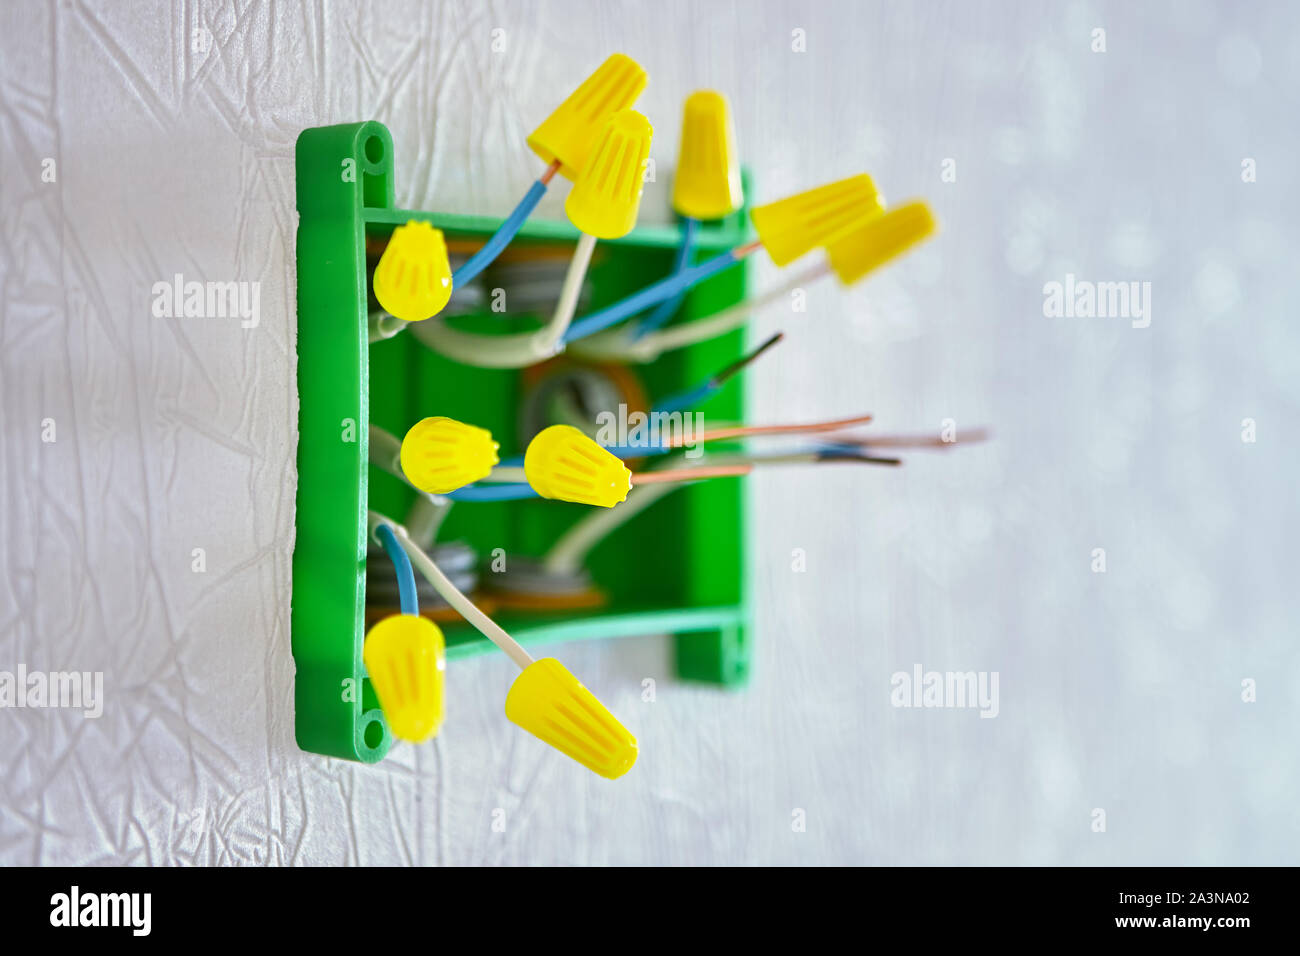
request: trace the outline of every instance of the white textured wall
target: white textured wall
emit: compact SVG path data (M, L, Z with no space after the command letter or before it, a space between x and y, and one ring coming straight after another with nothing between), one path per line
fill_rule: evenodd
M57 710L0 710L0 863L185 863L1295 863L1297 859L1297 413L1297 93L1300 84L1300 17L1293 4L1225 3L608 4L341 4L301 14L289 4L5 4L0 7L0 668L103 670L108 701L98 721ZM675 684L663 639L564 647L560 654L640 736L644 754L631 776L612 784L592 777L505 722L499 709L513 666L500 657L452 665L448 725L437 745L399 748L377 769L300 754L293 745L288 610L295 473L293 143L302 127L376 117L395 137L399 205L504 215L538 169L523 139L570 85L613 49L637 56L652 74L641 108L659 125L654 155L672 165L680 100L696 86L732 94L741 144L767 197L866 168L892 199L928 195L944 224L942 238L852 295L818 288L807 316L766 313L758 327L788 331L779 357L754 369L758 418L783 421L872 410L887 429L994 426L993 443L912 460L904 470L781 471L756 477L760 648L753 686L740 695ZM171 274L261 282L262 324L151 318L150 287ZM1000 715L890 707L890 674L912 667L1000 672ZM1152 322L1044 318L1042 285L1065 276L1152 282ZM666 218L666 177L647 192L646 217ZM206 54L188 43L199 26L214 37ZM657 703L639 700L645 676L658 679ZM1107 833L1090 832L1092 808L1107 810ZM806 549L808 572L791 572L791 549ZM1108 573L1090 572L1095 547L1106 548ZM1242 679L1258 681L1258 702L1241 702ZM190 572L194 547L206 549L207 573ZM1256 419L1258 442L1242 443L1242 419ZM1257 183L1241 182L1244 157L1257 160ZM1091 52L1093 27L1106 29L1106 53ZM56 160L57 182L41 182L42 159ZM793 29L806 30L807 52L791 51ZM956 159L957 182L940 182L947 157ZM792 832L793 809L806 810L807 832ZM506 30L506 53L490 51L496 27Z

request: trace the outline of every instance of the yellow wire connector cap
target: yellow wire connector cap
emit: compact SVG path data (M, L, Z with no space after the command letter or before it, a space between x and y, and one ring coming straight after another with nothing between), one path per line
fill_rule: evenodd
M827 246L829 261L840 281L846 285L854 283L875 269L931 236L937 229L937 224L929 208L924 202L915 201L900 206L848 229L830 241Z
M612 507L625 500L631 486L631 474L621 460L575 427L568 425L553 425L540 432L531 442L525 453L525 474L529 484L542 497L605 507Z
M416 424L405 434L400 451L400 462L403 473L415 487L432 494L445 494L486 477L498 462L498 445L489 431L445 417L427 417Z
M509 720L599 775L611 779L622 776L635 764L638 754L638 741L573 674L554 658L544 658L531 663L513 683L505 702L505 713Z
M729 103L725 96L715 91L701 90L688 97L685 103L680 147L672 200L674 210L680 215L702 220L719 219L737 210L743 201L739 162L735 146L735 137Z
M441 630L431 621L420 616L397 614L385 618L376 624L366 636L363 655L367 673L377 695L385 718L395 737L417 743L437 735L443 720L444 709L445 641Z
M561 174L574 181L583 169L600 134L605 120L612 114L632 106L647 85L648 77L641 65L624 54L613 54L526 139L529 146L547 165L559 160Z
M599 239L615 239L624 236L635 226L642 194L645 164L648 159L653 129L647 117L631 109L613 114L606 122L600 139L566 199L565 209L572 223L581 231Z
M882 204L870 176L863 174L832 183L753 209L751 217L760 239L775 264L783 266L821 245L848 227L869 216L882 212Z
M423 321L439 313L446 305L452 293L452 273L443 233L426 222L413 220L395 229L374 271L373 287L376 298L383 309L399 319L409 322Z

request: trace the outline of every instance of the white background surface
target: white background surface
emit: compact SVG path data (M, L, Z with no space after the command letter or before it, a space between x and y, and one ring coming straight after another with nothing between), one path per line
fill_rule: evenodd
M0 863L1295 863L1297 859L1297 451L1297 92L1300 88L1300 14L1280 3L520 4L231 5L47 2L0 7L0 423L0 669L103 670L108 700L98 721L60 710L0 710ZM639 107L656 123L655 157L672 168L682 98L703 85L731 94L742 148L766 198L866 169L892 199L928 196L944 225L941 238L852 294L818 287L807 315L767 312L757 328L788 331L779 356L753 370L757 419L790 421L871 410L890 431L992 425L992 443L914 458L901 470L780 471L756 477L759 655L751 688L736 694L676 683L666 640L653 638L557 649L642 740L640 764L617 784L595 778L506 722L500 706L514 667L499 655L452 665L447 727L435 746L400 746L375 769L302 754L294 747L288 612L295 484L294 140L303 127L376 117L394 132L399 206L505 215L539 169L523 139L571 87L615 49L640 59L652 77ZM929 669L999 671L1000 715L890 707L890 675L918 663ZM195 279L260 281L262 322L152 319L150 287L177 272ZM1065 277L1152 282L1152 324L1043 317L1042 285ZM647 189L643 217L667 219L669 176ZM191 50L194 29L211 30L211 50ZM1106 548L1108 573L1089 570L1095 547ZM657 701L641 702L642 678L658 680ZM1241 442L1242 419L1256 419L1258 442ZM206 549L207 573L191 573L193 548ZM1258 681L1258 702L1241 702L1244 678ZM791 572L792 549L807 551L807 573ZM1257 160L1258 182L1242 183L1244 157ZM1091 52L1093 27L1106 29L1106 53ZM41 182L42 159L57 161L57 182ZM1093 808L1106 809L1107 832L1091 832ZM57 442L41 443L44 418L56 420ZM506 30L506 52L491 52L493 29ZM806 30L807 52L791 51L794 29ZM542 214L561 216L559 189ZM939 179L950 156L958 181Z

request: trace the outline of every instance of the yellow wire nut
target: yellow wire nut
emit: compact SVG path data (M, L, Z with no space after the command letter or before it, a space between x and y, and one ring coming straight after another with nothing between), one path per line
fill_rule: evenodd
M443 233L426 222L413 220L395 229L374 271L373 287L376 298L383 309L399 319L409 322L423 321L439 313L446 305L452 293L452 273Z
M635 226L641 199L646 164L654 131L647 118L636 110L626 109L614 114L606 121L599 140L566 199L565 208L570 220L580 231L599 239L615 239L626 235Z
M498 461L498 444L486 429L466 424L447 417L427 417L416 424L404 435L400 452L400 462L403 473L415 487L432 494L446 494L487 477Z
M445 639L439 627L428 619L413 615L396 614L385 618L376 624L366 636L363 655L368 677L378 697L385 718L394 736L417 744L436 735L444 720Z
M775 264L784 266L817 247L822 245L842 231L869 216L879 214L883 209L882 200L869 176L862 174L835 182L753 209L751 217L759 238Z
M509 720L599 775L611 779L622 777L635 763L639 753L637 740L579 680L555 658L543 658L530 664L514 682L506 698L505 713Z
M736 211L743 203L741 178L730 106L725 96L715 91L701 90L693 93L685 102L681 140L672 198L673 208L679 215L702 220L720 219Z
M901 255L913 246L932 236L937 230L937 223L929 207L922 201L913 201L867 220L842 232L827 244L828 257L832 268L843 284L851 285L878 267Z
M614 54L602 63L527 139L528 146L547 164L560 161L560 174L575 181L584 167L609 115L633 106L648 82L646 71L635 61L623 54Z
M525 453L525 476L532 487L541 497L612 508L625 500L631 487L631 473L621 460L575 427L568 425L552 425L535 436Z

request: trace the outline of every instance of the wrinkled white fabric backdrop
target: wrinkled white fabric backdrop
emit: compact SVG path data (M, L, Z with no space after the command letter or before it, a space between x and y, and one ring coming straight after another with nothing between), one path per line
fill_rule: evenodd
M1297 92L1300 88L1300 18L1293 4L1224 2L1128 4L342 4L300 12L288 4L4 4L0 11L1 402L0 669L103 670L107 700L100 720L58 710L0 710L0 863L1296 863L1297 457ZM294 748L288 613L295 482L294 139L303 127L377 117L395 134L399 204L503 216L539 169L523 139L571 85L614 49L637 56L652 76L640 106L658 125L654 156L671 169L682 97L704 85L732 95L741 145L766 198L865 168L891 197L929 196L944 224L942 238L852 294L816 287L806 316L773 309L756 323L789 339L751 374L759 420L797 420L872 410L886 429L994 426L991 444L914 457L902 471L832 468L755 476L759 649L752 687L740 694L676 683L663 638L562 647L561 655L643 741L640 765L617 784L596 779L505 722L500 706L514 667L499 655L451 666L447 730L435 746L401 747L374 769L302 754ZM262 324L151 318L151 285L179 272L195 279L260 281ZM918 663L929 669L998 671L1001 713L891 708L890 675ZM1153 322L1044 318L1042 286L1071 272L1084 279L1151 281ZM644 217L667 219L669 176L647 189ZM641 701L642 678L657 679L657 701ZM1107 573L1091 572L1093 548L1106 549ZM1258 442L1241 441L1244 418L1257 422ZM1106 53L1092 52L1094 27L1106 29ZM807 572L791 571L793 549L806 550ZM1246 678L1257 681L1258 702L1240 700ZM1106 810L1106 833L1092 832L1093 808ZM1242 182L1244 158L1256 160L1257 182ZM561 217L562 189L541 210Z

